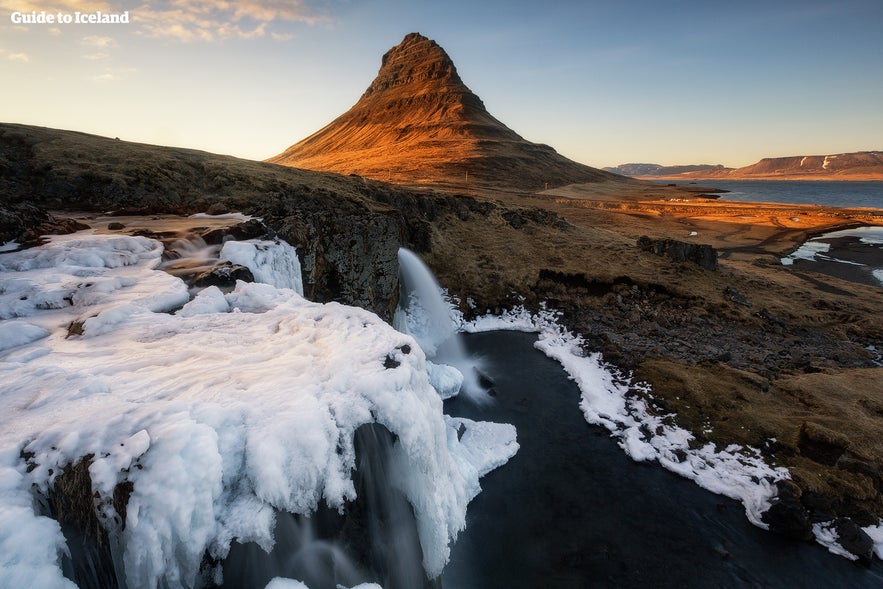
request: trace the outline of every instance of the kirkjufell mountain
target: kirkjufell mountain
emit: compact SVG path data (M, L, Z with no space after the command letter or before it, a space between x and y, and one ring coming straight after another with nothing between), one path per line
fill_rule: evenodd
M363 176L403 184L428 184L439 186L511 187L526 190L589 182L629 182L621 177L569 160L547 145L529 142L491 115L480 98L463 83L450 57L436 42L416 33L411 33L384 55L376 78L353 107L322 129L266 161L289 166Z

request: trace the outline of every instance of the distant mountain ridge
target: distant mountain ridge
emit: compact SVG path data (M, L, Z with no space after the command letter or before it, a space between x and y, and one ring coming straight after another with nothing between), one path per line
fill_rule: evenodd
M614 168L604 168L605 170L638 178L705 180L716 179L741 180L745 179L766 180L883 180L883 151L865 151L859 152L824 155L803 155L762 159L754 164L736 169L719 166L700 165L696 166L662 166L655 164L623 164Z
M635 177L655 177L693 172L716 171L729 169L720 164L705 164L665 166L659 164L639 163L628 163L613 167L606 167L601 169L609 172L626 176Z
M376 78L353 107L325 127L266 161L283 165L362 176L402 184L426 184L436 186L479 186L536 189L578 183L603 182L626 183L630 180L569 160L547 145L529 142L491 115L480 98L463 83L450 57L437 43L417 33L411 33L384 55Z

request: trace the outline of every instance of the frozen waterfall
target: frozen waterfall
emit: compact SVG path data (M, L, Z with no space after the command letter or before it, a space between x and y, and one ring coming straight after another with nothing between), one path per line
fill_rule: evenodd
M487 396L480 383L477 362L468 356L466 352L452 317L452 305L444 298L442 290L431 271L415 253L405 248L399 248L398 253L399 271L402 288L402 297L394 318L394 328L415 338L428 358L438 364L446 364L454 367L462 373L463 381L460 390L473 400L486 400Z

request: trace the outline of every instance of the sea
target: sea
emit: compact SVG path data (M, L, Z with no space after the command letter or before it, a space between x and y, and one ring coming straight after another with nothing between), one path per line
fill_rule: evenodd
M838 207L867 207L883 209L883 181L778 181L756 180L698 180L694 184L711 188L718 188L729 192L721 194L721 200L727 200L749 202L770 202L794 204L814 204ZM667 184L671 182L659 182Z

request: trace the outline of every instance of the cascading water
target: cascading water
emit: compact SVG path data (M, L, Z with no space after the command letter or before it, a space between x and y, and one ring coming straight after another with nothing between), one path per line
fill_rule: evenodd
M399 489L408 475L397 460L394 437L384 426L368 424L355 430L354 443L357 457L353 480L359 499L346 505L342 513L322 506L308 518L277 511L273 550L268 553L254 543L234 543L223 565L223 589L248 589L264 587L274 577L298 579L312 589L333 589L374 582L387 589L437 589L440 581L427 579L423 566L423 554L418 537L417 524L411 505Z
M431 271L415 253L405 248L399 248L398 253L399 270L403 296L394 318L394 327L400 331L410 334L417 340L427 357L434 361L455 367L462 373L464 378L461 391L472 400L480 401L488 399L479 381L479 373L476 361L468 356L451 316L451 304L443 298L442 290Z

